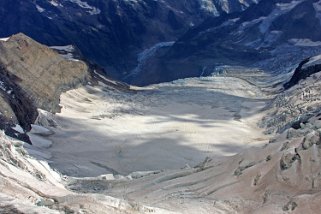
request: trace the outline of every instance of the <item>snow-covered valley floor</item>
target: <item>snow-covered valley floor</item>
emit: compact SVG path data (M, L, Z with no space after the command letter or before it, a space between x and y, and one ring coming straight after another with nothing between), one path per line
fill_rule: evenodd
M144 88L132 88L133 92L128 93L106 90L104 86L94 87L88 86L69 91L61 96L62 112L55 117L59 127L53 129L55 133L46 139L53 142L51 147L42 149L51 166L57 169L64 174L79 177L96 176L109 173L126 175L136 171L148 171L183 168L187 166L193 167L203 161L207 157L214 158L233 155L240 152L248 147L262 145L267 142L268 137L262 134L262 130L257 128L257 123L261 117L260 111L265 104L267 98L255 84L242 80L242 75L238 74L240 78L229 76L219 76L203 78L194 78L156 85ZM264 78L265 74L259 72L254 79L258 80ZM252 75L244 71L243 75Z
M220 213L319 213L321 200L320 193L321 176L320 158L321 126L320 72L307 78L288 90L282 91L279 82L288 79L289 75L271 76L261 72L242 69L233 69L213 77L193 78L141 88L133 87L129 93L112 90L101 82L99 86L88 86L69 91L61 96L62 112L56 115L41 111L39 116L29 135L33 143L32 146L10 138L0 132L1 145L0 176L0 213L75 213L165 213L199 214ZM284 132L273 133L281 127L287 127ZM258 129L258 123L267 129ZM269 129L273 135L264 135ZM298 126L297 117L302 120Z

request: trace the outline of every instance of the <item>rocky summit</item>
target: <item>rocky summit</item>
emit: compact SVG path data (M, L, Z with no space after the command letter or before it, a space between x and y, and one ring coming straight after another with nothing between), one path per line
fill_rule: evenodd
M0 58L1 78L1 107L2 126L6 127L10 124L18 123L26 130L30 130L32 123L37 119L37 107L48 111L55 112L59 112L59 99L61 92L76 86L89 80L88 66L83 62L71 60L67 60L49 48L38 43L21 33L12 36L6 41L0 41L0 48L1 54Z

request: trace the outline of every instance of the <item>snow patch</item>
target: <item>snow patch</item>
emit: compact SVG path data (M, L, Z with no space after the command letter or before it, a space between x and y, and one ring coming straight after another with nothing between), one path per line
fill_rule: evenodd
M316 16L319 20L321 25L321 1L317 1L319 2L313 3L314 8L316 12Z
M78 62L79 60L74 58L73 54L72 53L69 53L65 54L60 54L62 57L68 60L74 61Z
M34 134L40 135L43 136L48 136L54 133L54 132L42 126L37 125L33 124L31 126L32 128L29 133Z
M5 42L9 40L10 38L11 37L8 37L4 38L0 38L0 41L4 41Z
M221 25L219 27L229 26L230 25L234 24L238 21L239 21L240 18L236 18L234 19L230 19L226 21Z
M58 3L57 0L52 0L48 2L50 3L50 4L56 7L61 6L62 8L62 4Z
M20 133L24 133L24 132L23 128L19 125L17 125L14 127L11 128Z
M137 75L140 72L143 65L147 60L148 59L154 55L158 50L165 47L169 47L173 45L176 42L172 41L168 41L170 42L164 42L158 43L151 47L152 48L147 49L142 52L138 54L138 59L137 57L138 64L137 66L126 78Z
M70 52L74 51L74 47L71 45L67 45L65 46L50 46L51 49L55 49L56 50Z
M47 148L51 147L52 143L51 141L35 134L31 134L29 133L28 135L32 143L32 147L43 148Z
M5 83L0 80L0 88L2 91L6 91L7 90L4 84Z
M300 3L303 1L301 0L294 0L288 3L278 3L276 4L279 9L283 11L287 11L291 10Z
M318 56L311 57L309 61L302 66L303 69L317 64L321 64L321 55L316 55Z
M80 7L84 9L85 9L89 10L87 12L91 15L97 15L101 13L101 10L95 7L91 6L86 2L79 0L68 0L68 1L78 5Z
M244 22L242 23L239 29L239 32L242 32L247 28L251 27L256 24L260 22L265 20L267 18L265 17L260 17L258 18L250 21Z
M217 9L212 1L204 0L199 0L200 8L201 10L205 11L214 15L219 15L219 13ZM228 5L224 4L223 6L222 4L222 9L226 12L230 11L229 10Z
M42 13L46 10L40 6L36 4L36 9L37 7L38 12Z
M101 78L108 82L109 82L113 84L117 85L117 82L113 80L107 78L100 74L95 70L93 72Z
M291 10L301 2L302 1L293 1L289 3L278 3L276 4L277 8L273 10L271 14L263 19L259 27L261 33L266 33L269 29L272 23L275 19Z
M313 4L315 9L317 12L321 12L321 0Z
M50 48L58 51L62 57L63 57L68 60L76 61L80 61L77 59L75 59L73 54L71 53L75 50L74 46L70 45L65 45L67 46L50 46Z
M305 47L310 47L321 46L321 41L312 41L309 39L293 39L289 40L290 43L296 46Z
M155 54L157 50L164 47L168 47L172 46L175 42L173 41L169 41L171 42L164 42L158 43L152 47L150 48L145 50L138 55L138 61L140 62L146 60L148 58L149 58Z

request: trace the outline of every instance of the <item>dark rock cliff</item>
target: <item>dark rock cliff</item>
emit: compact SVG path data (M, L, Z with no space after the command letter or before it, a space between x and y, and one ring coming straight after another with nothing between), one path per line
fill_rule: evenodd
M292 87L302 80L305 79L313 74L314 74L321 71L321 62L314 64L306 66L305 65L310 62L310 60L313 58L309 58L302 61L295 70L292 77L288 82L284 84L284 88L287 89L291 88Z

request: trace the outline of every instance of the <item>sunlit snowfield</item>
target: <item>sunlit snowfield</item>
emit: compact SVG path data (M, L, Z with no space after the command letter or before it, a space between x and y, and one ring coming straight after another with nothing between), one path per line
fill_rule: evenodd
M53 142L52 147L44 149L42 155L49 159L52 166L65 174L75 176L95 176L109 173L125 175L135 171L144 171L182 168L188 166L193 166L201 162L207 157L213 158L222 156L233 155L249 147L265 143L267 138L256 125L260 117L259 111L265 105L266 97L262 91L253 83L231 75L178 80L172 83L165 83L144 88L133 88L133 92L127 93L104 90L104 86L96 87L86 86L63 94L61 98L62 112L57 115L58 127L54 130L55 134L48 139ZM262 72L251 77L254 81L266 78ZM250 72L243 72L243 77L254 75Z

